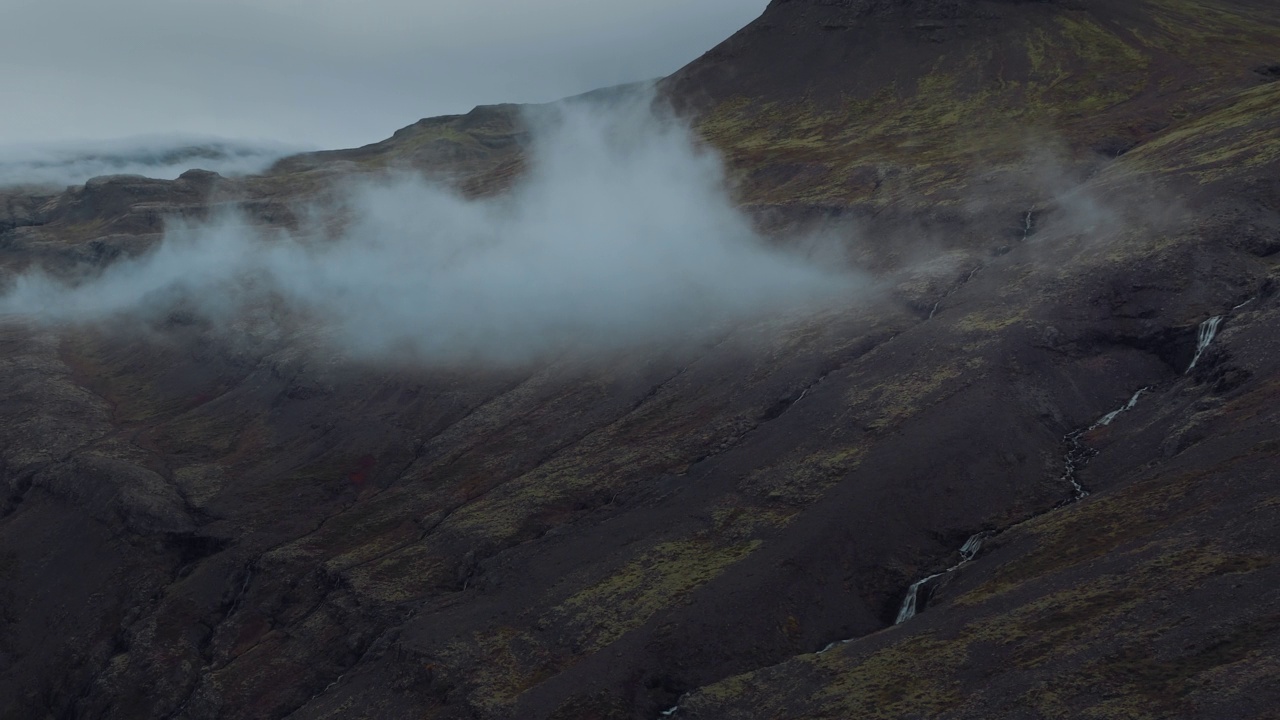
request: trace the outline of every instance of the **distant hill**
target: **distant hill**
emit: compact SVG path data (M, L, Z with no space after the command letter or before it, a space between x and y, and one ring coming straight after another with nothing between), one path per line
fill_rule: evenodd
M91 178L104 175L139 175L160 179L175 179L184 171L197 168L229 175L241 175L262 172L278 159L303 149L282 144L256 143L217 139L169 137L139 137L92 143L72 143L0 147L0 186L30 185L63 187L82 183Z

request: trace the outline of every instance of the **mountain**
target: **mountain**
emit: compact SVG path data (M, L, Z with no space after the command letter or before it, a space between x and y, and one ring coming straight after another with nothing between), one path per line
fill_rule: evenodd
M860 240L852 253L881 291L776 332L737 327L727 341L596 365L564 360L502 370L323 363L272 337L227 344L181 312L156 319L146 340L105 325L56 330L11 317L0 328L0 481L0 717L399 718L1270 717L1279 706L1280 535L1277 531L1280 320L1280 7L1261 0L775 0L758 20L657 87L727 161L737 199L781 244L805 229ZM170 218L206 219L234 206L265 227L298 228L306 205L351 177L405 169L425 172L477 197L504 193L527 169L522 109L497 106L417 122L374 146L286 157L261 175L232 179L194 170L173 181L114 175L61 191L0 190L0 262L9 280L34 264L66 277L148 251Z

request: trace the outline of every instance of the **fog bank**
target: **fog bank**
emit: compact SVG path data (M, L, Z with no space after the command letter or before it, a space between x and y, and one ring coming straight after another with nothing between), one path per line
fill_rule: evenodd
M143 257L118 262L70 286L37 272L19 277L0 301L0 312L23 314L45 323L90 323L122 318L155 319L179 309L210 322L219 333L293 335L345 357L415 359L423 362L509 364L572 353L590 354L669 345L705 337L738 322L800 312L848 300L860 283L832 253L819 258L780 249L761 237L732 202L719 157L696 143L688 127L658 111L646 97L605 107L579 102L534 116L529 171L508 195L470 200L416 177L391 177L344 187L338 208L316 209L316 223L294 234L267 233L232 215L203 224L171 225L161 246Z
M209 170L225 175L260 173L281 157L309 149L280 143L237 141L204 137L155 136L93 142L0 145L0 187L20 185L54 186L58 187L79 184L99 175L133 174L162 179L174 179L187 170L194 168Z

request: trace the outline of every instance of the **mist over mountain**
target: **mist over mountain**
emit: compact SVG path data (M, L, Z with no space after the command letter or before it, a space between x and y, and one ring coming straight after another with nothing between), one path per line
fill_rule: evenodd
M172 221L157 247L133 259L117 261L99 272L57 281L39 270L18 276L0 299L0 311L58 325L153 320L181 310L216 324L218 333L233 338L245 331L246 317L257 316L252 333L272 335L291 332L323 338L324 354L369 359L397 356L428 363L499 365L627 350L649 352L723 335L737 324L851 302L859 281L834 247L820 262L812 257L820 245L811 242L802 250L770 244L731 202L718 155L697 143L685 122L655 109L651 89L637 88L608 100L584 100L560 107L531 109L522 122L529 128L527 171L500 197L465 198L449 187L403 173L345 182L335 189L334 207L313 206L295 230L261 232L250 219L232 210L203 222ZM195 159L196 147L153 156L151 166Z
M105 175L128 174L164 179L175 179L185 171L198 168L226 175L242 175L262 172L278 159L310 148L263 142L256 143L212 138L156 136L107 140L88 143L64 143L0 145L0 187L26 185L63 187L83 183L91 178Z

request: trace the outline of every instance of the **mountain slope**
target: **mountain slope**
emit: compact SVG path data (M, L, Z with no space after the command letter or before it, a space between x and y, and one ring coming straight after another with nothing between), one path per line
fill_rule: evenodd
M1260 716L1279 703L1269 682L1275 649L1275 293L1280 242L1280 87L1266 71L1280 42L1278 11L1263 2L791 2L774 2L761 19L661 85L733 168L742 202L779 235L816 224L843 235L884 290L800 323L747 326L693 348L597 364L566 361L510 370L395 368L320 362L272 337L227 344L189 317L158 318L147 341L102 327L55 333L12 318L3 326L0 541L0 717L460 717L651 718L679 703L678 717L875 717ZM303 201L349 174L416 166L478 194L500 191L522 173L523 131L514 107L423 121L372 147L288 158L264 176L231 181L196 173L176 181L106 178L57 196L12 201L2 263L12 271L37 261L71 272L157 243L163 218L244 206L260 223L293 226ZM973 562L923 588L921 615L891 629L911 583L955 564L968 537L992 535ZM1189 374L1203 320L1226 319ZM1071 440L1127 401L1144 387L1137 406ZM1094 493L1074 504L1073 478Z
M1110 158L1166 132L1178 122L1236 102L1236 94L1266 82L1275 63L1275 6L1264 2L1184 2L1180 0L1142 0L1135 2L831 2L774 2L760 19L665 82L681 103L704 109L703 130L743 171L747 201L819 204L871 203L876 208L904 202L916 210L925 203L952 202L968 193L975 174L1013 175L999 189L1017 192L1029 151L1065 143L1064 163L1087 163L1092 152Z

